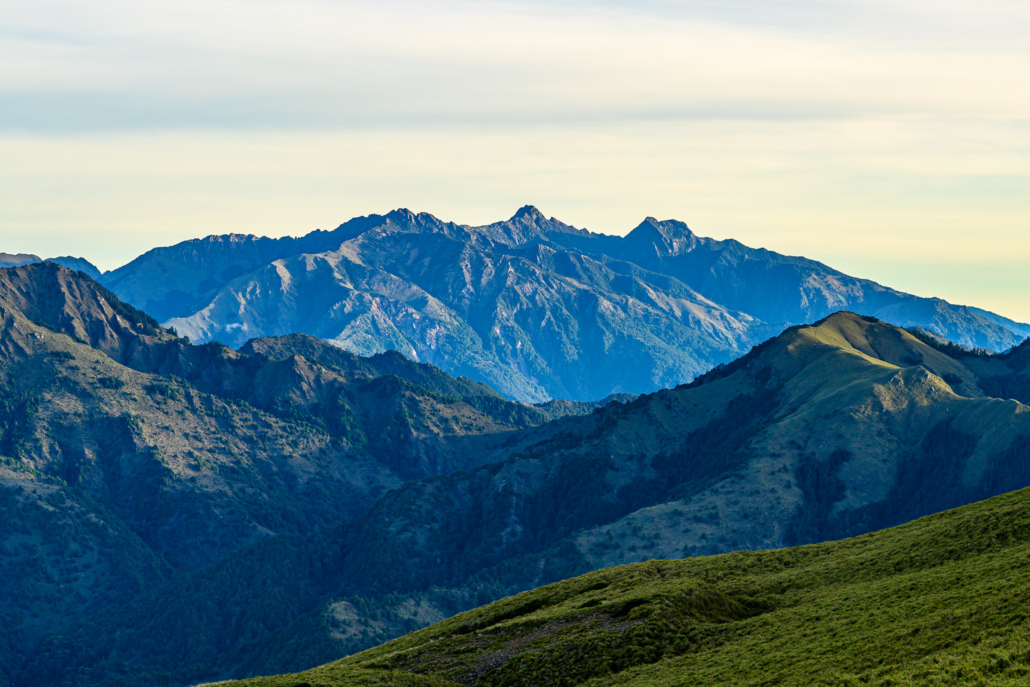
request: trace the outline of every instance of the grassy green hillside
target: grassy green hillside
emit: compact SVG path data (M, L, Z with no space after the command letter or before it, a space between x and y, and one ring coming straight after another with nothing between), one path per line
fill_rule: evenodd
M343 660L304 673L229 683L235 687L320 687L364 685L650 685L974 685L1030 683L1030 490L1023 490L854 539L771 551L742 552L683 560L651 561L603 570L507 598Z

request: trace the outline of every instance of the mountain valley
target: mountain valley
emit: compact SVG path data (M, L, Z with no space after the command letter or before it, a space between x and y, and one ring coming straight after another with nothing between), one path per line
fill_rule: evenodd
M126 305L90 279L50 262L0 271L0 481L4 486L3 562L8 579L3 592L8 645L24 651L44 635L104 616L136 596L211 565L234 551L276 536L302 536L365 512L380 495L410 479L472 467L514 430L544 423L563 413L587 412L598 404L574 404L541 410L507 401L482 384L452 377L391 352L363 359L305 336L253 340L239 353L218 344L196 347L157 326L156 321ZM6 671L19 661L3 660Z

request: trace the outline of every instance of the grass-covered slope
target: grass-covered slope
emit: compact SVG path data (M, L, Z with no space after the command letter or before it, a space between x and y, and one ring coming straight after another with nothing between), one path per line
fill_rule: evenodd
M651 561L603 570L504 599L346 659L304 673L229 683L237 687L326 687L361 685L613 685L964 685L1030 683L1030 491L1022 490L854 539L772 551L742 552L683 560Z

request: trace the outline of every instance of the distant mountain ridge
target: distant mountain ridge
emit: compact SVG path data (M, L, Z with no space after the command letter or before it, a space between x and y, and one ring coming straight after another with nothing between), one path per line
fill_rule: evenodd
M96 280L101 279L101 272L97 267L84 258L67 256L43 259L33 254L12 254L0 252L0 268L18 267L43 262L52 262L74 270L81 271Z
M236 348L252 337L303 332L364 356L389 349L487 383L509 398L541 403L553 398L589 401L624 392L643 393L685 382L794 324L812 322L838 310L850 310L905 327L920 326L967 347L1002 351L1030 336L1030 327L978 309L910 295L843 274L813 260L696 236L683 222L647 219L624 237L597 234L567 225L527 205L507 221L476 227L442 221L428 214L403 210L353 219L332 231L317 231L300 238L271 239L240 235L212 236L152 250L100 279L111 291L197 342L220 341Z

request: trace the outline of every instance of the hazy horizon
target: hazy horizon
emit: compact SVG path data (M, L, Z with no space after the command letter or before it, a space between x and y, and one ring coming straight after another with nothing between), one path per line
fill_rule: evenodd
M153 247L212 234L300 235L359 216L404 207L472 226L504 219L527 202L564 222L604 233L625 234L648 215L685 221L697 234L806 257L907 292L984 308L1030 322L1030 153L1029 6L1015 2L877 2L796 0L769 7L755 1L719 2L409 2L182 0L175 3L45 0L35 3L2 2L0 54L0 251L83 256L104 269L115 268Z

